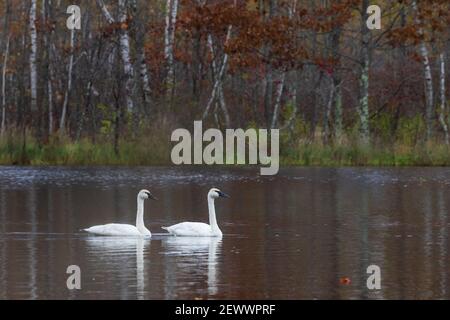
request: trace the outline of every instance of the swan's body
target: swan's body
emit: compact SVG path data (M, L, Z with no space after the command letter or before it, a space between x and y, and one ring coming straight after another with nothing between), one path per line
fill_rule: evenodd
M168 231L171 235L178 236L201 237L221 237L222 233L217 223L215 209L214 200L219 197L229 197L219 190L214 188L209 191L208 196L209 223L210 224L195 222L184 222L180 223L167 227L161 227Z
M93 226L83 230L89 233L105 236L125 236L123 235L132 236L140 236L144 235L147 236L151 236L150 230L146 229L142 231L144 232L139 231L137 227L129 224L123 224L111 223L109 224Z
M92 234L103 236L124 236L147 237L151 237L151 232L145 227L144 222L143 216L144 212L144 199L157 199L147 190L141 190L137 196L137 209L136 226L127 224L121 224L113 223L102 225L93 226L82 230Z
M209 224L196 222L183 222L167 227L161 227L166 230L171 234L177 236L189 236L202 237L221 236L222 234L219 228L215 233L212 228Z

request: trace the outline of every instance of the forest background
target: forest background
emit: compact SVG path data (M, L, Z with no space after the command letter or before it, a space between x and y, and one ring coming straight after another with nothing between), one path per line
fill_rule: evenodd
M203 120L204 127L229 128L280 128L280 158L283 165L349 166L354 165L450 165L448 91L450 35L450 2L446 0L398 0L394 1L340 0L159 0L152 1L126 0L68 1L64 0L0 0L0 164L39 165L157 165L170 164L171 132L180 127L191 129L194 120ZM368 7L377 4L381 9L381 30L371 30L367 27ZM72 4L81 8L80 29L69 30L66 23L69 16L67 9Z

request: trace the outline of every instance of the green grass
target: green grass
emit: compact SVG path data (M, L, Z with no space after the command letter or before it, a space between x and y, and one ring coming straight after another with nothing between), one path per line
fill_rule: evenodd
M26 139L25 148L23 142L23 135L8 133L0 140L0 165L110 165L161 165L168 164L170 160L170 145L168 139L161 138L161 136L143 136L136 139L124 139L119 141L118 153L115 152L113 142L106 138L99 138L94 144L90 139L84 138L77 141L72 141L67 138L52 137L46 144L39 145L37 141L28 134Z
M287 155L281 155L281 165L314 166L450 166L450 148L443 144L435 144L414 147L397 144L393 146L373 146L370 148L353 145L341 145L325 146L321 144L306 144L300 145Z
M425 143L419 138L425 136L425 127L420 117L406 118L400 119L395 134L391 134L392 119L384 115L371 122L372 134L372 141L370 147L358 144L358 132L356 127L347 129L339 143L333 142L323 145L320 128L316 129L317 134L311 138L310 129L302 119L298 119L292 128L281 131L280 140L280 164L286 166L450 166L450 148L442 142L438 135L432 142ZM8 130L0 139L0 165L125 165L129 166L140 165L171 165L170 154L174 143L169 142L172 129L161 121L157 128L143 130L136 138L124 137L119 141L118 152L115 152L111 130L107 130L98 134L94 143L90 138L83 138L75 142L67 137L52 136L46 142L41 144L27 131L25 137L25 145L22 131Z
M371 121L372 139L370 146L365 146L358 143L358 131L357 126L347 129L340 141L323 145L319 127L315 132L320 132L312 139L309 135L309 126L299 118L291 130L282 132L280 146L280 161L282 165L315 166L450 166L450 147L445 144L438 133L432 141L425 143L421 137L425 136L426 127L421 116L400 118L394 134L392 131L394 120L390 114L382 114Z
M162 165L170 165L170 153L172 145L168 140L145 138L140 138L134 141L120 141L119 152L115 153L113 144L108 141L98 141L94 144L89 139L84 139L74 142L67 139L62 140L54 139L46 144L41 146L33 139L28 136L25 148L23 148L23 140L11 137L0 139L0 165L7 165L15 164L22 165ZM320 143L301 143L295 146L281 146L280 165L297 166L450 166L450 148L444 144L436 143L432 144L412 146L397 144L390 146L375 145L370 148L351 144L324 145Z

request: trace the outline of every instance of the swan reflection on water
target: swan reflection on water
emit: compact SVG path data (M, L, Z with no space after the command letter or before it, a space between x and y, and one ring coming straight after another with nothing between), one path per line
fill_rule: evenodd
M86 240L87 247L89 252L93 253L95 258L100 260L104 260L108 267L119 270L123 269L124 265L128 265L133 261L130 256L135 255L136 267L136 295L139 300L144 299L145 287L145 278L144 249L149 250L151 240L139 237L88 237ZM130 267L126 267L125 270L133 270L132 266Z
M207 292L209 296L216 295L218 291L218 271L222 241L222 237L169 237L162 238L162 246L165 250L164 253L169 260L167 265L172 266L170 271L166 273L168 278L166 283L167 291L166 298L175 298L174 293L170 288L176 286L178 277L182 278L189 279L194 287L198 280L207 276ZM201 295L203 290L199 289L196 293Z
M85 241L88 254L88 259L95 263L95 270L89 270L95 278L90 285L94 291L101 291L106 293L116 288L121 291L121 298L134 298L141 299L152 297L156 294L154 290L160 291L149 284L163 277L165 284L160 288L167 299L176 298L185 294L203 298L218 295L218 268L220 264L220 256L222 240L220 237L176 237L159 235L158 239L151 240L139 237L87 237ZM154 260L152 266L149 258L156 254L164 257L164 264ZM149 247L152 241L157 243L151 244L157 249L150 253Z

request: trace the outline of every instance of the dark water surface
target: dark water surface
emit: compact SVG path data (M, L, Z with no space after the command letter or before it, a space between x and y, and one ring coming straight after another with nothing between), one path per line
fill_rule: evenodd
M449 213L450 207L450 168L343 168L339 169L285 168L276 177L260 177L258 169L174 168L122 168L0 167L0 299L228 299L433 299L450 299ZM80 228L112 222L134 224L136 208L136 193L142 188L149 188L160 200L145 203L145 223L155 236L149 240L89 236L80 232ZM219 224L224 234L223 239L206 239L176 238L165 236L161 226L184 221L208 221L206 193L214 185L231 195L231 199L220 199L215 202ZM382 290L368 291L366 268L372 264L379 265L382 275ZM68 265L78 265L81 269L81 290L67 290Z

